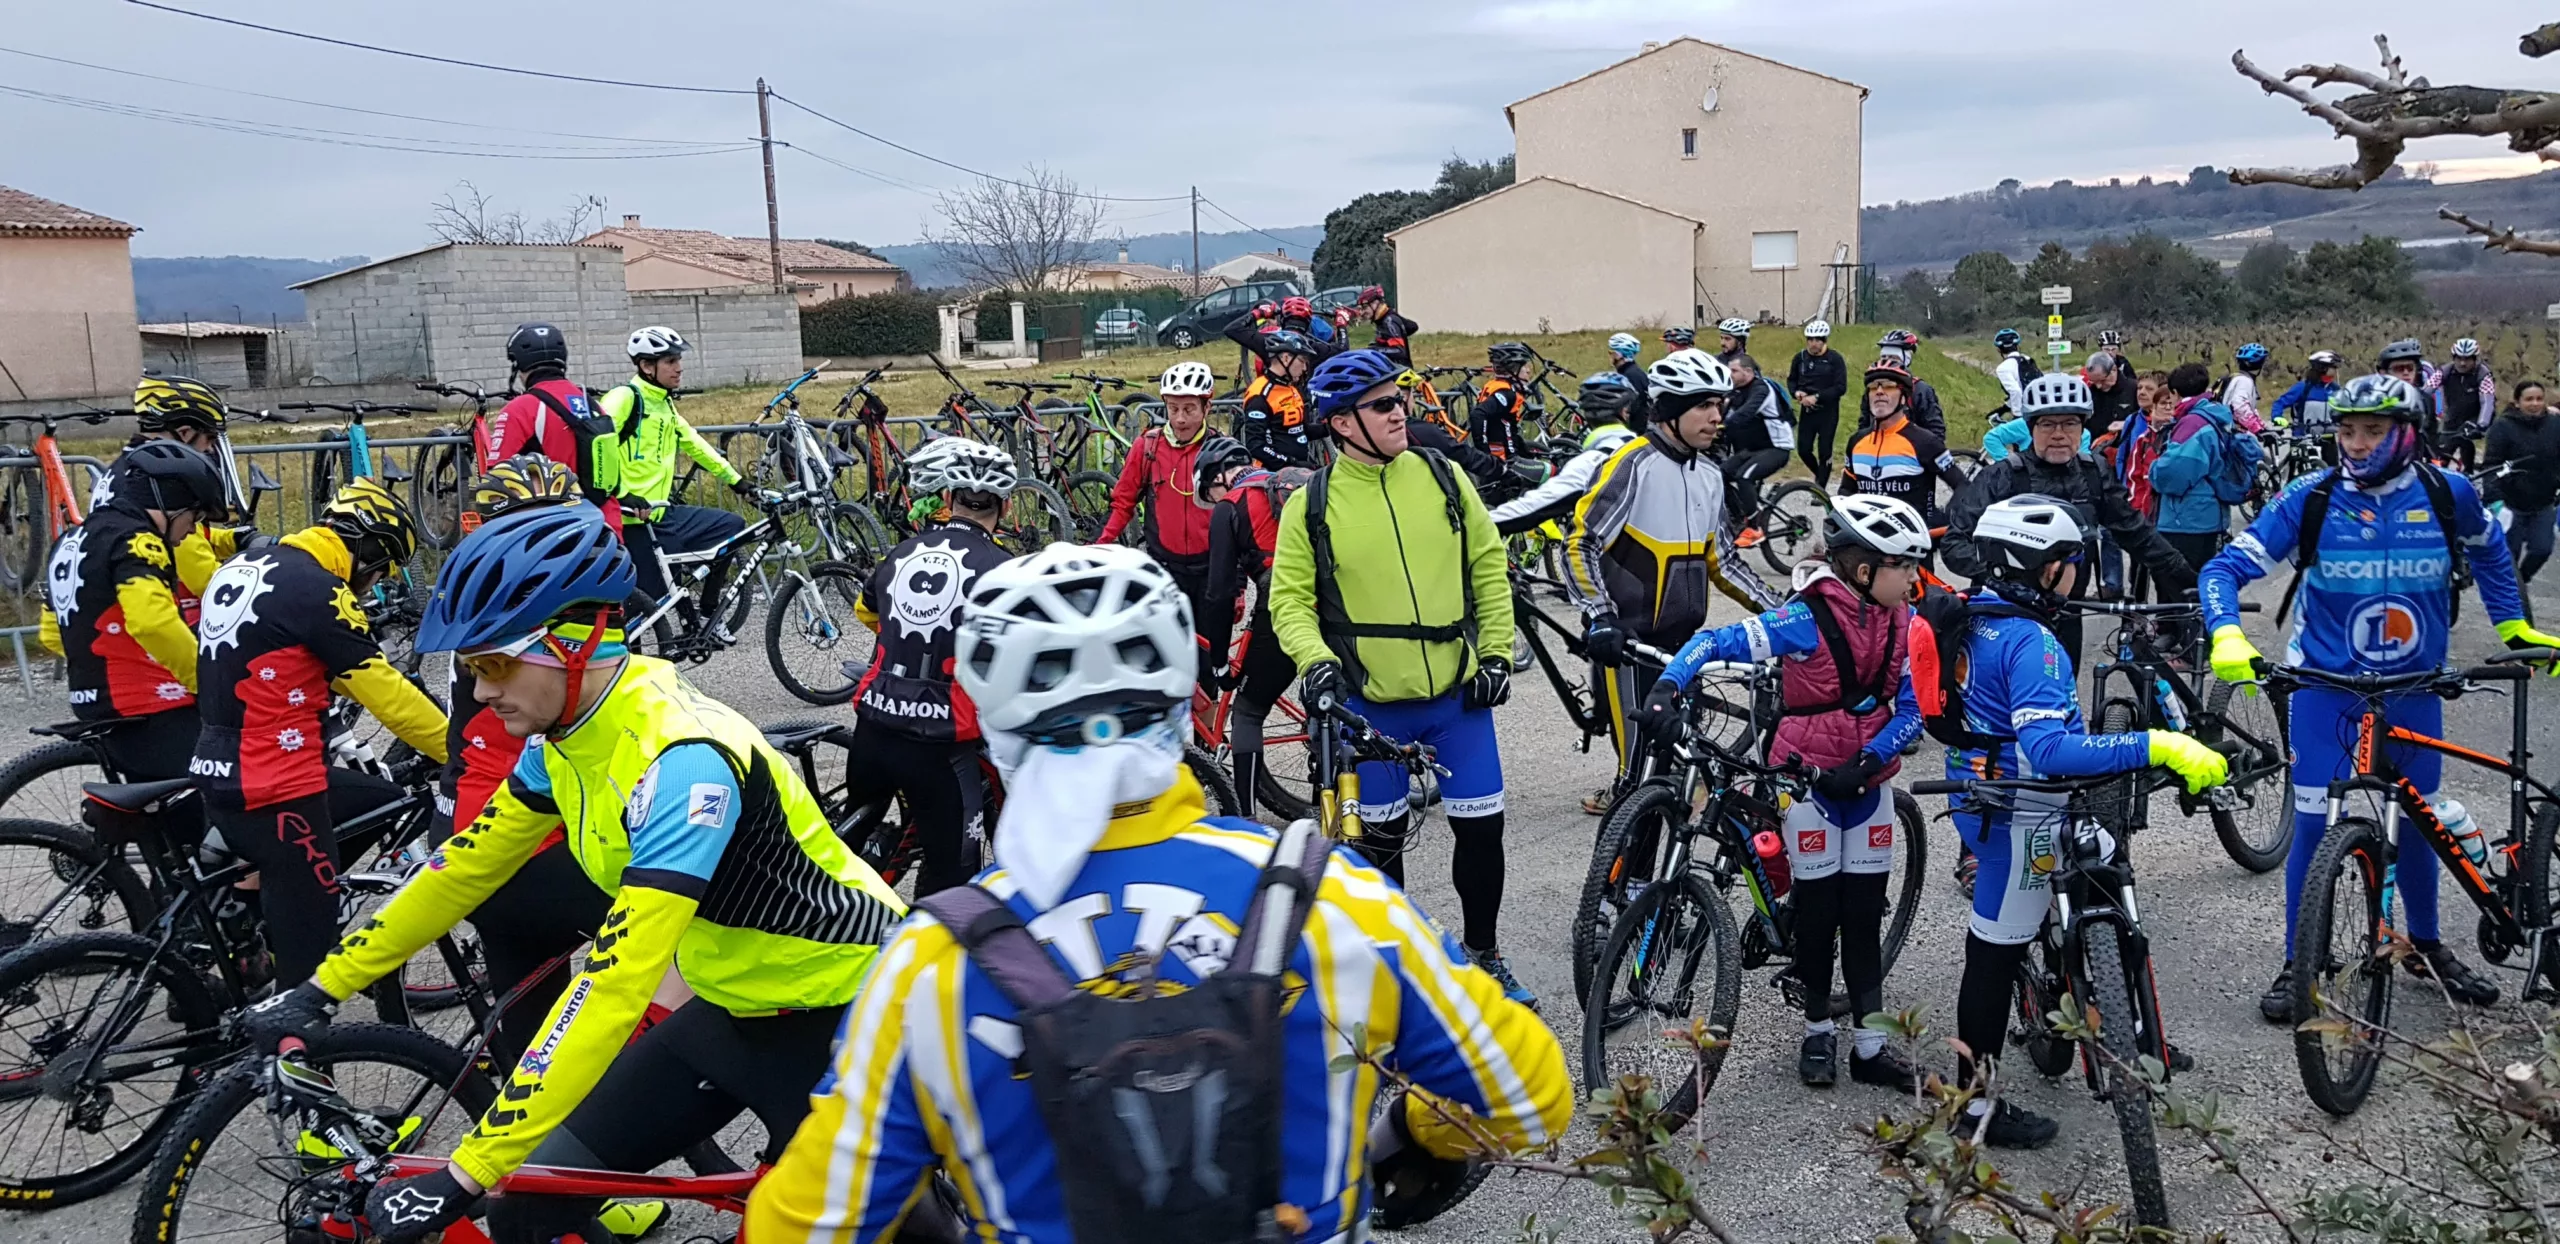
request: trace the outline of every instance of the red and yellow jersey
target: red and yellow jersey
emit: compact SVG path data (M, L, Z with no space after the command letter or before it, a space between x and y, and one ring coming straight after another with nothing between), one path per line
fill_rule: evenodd
M96 720L145 715L187 707L195 703L196 640L180 608L180 580L171 550L145 517L118 507L95 509L84 524L70 529L57 541L47 564L47 605L38 622L40 644L64 656L72 706L79 719Z

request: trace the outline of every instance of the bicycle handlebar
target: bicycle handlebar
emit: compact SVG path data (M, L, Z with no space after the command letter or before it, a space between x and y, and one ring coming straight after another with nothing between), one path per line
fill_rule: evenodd
M512 387L496 394L491 394L477 384L460 384L436 382L418 382L413 387L419 391L436 393L443 396L465 398L484 404L492 400L509 399L522 395Z
M359 416L370 413L384 412L393 413L436 413L437 407L406 403L373 403L358 399L344 403L324 402L303 402L281 403L274 409L286 411L313 411L320 410L335 411Z
M1060 374L1053 374L1053 379L1063 381L1079 381L1092 385L1097 388L1130 389L1143 387L1135 382L1116 376L1107 376L1092 372L1082 373L1069 372Z
M1400 764L1417 771L1426 768L1446 774L1436 762L1436 748L1430 744L1402 742L1376 729L1368 720L1337 702L1327 701L1314 706L1317 712L1330 719L1349 733L1349 744L1356 758Z
M1032 392L1063 392L1073 386L1057 383L1029 381L990 380L986 382L990 388L1007 389L1016 389L1028 394Z
M0 423L31 423L50 424L62 421L101 423L110 418L134 414L129 408L120 409L58 414L28 414L0 415Z
M2434 669L2394 675L2376 674L2343 675L2304 667L2259 661L2261 671L2270 683L2325 686L2365 696L2422 690L2447 698L2458 696L2472 682L2522 682L2531 678L2532 670L2523 667L2524 662L2548 662L2560 658L2560 650L2532 649L2495 655L2488 664L2461 670Z
M2191 617L2200 615L2204 608L2200 602L2145 603L2141 602L2108 602L2085 600L2068 602L2065 607L2068 612L2096 615L2166 617ZM2245 601L2239 604L2238 611L2245 614L2263 612L2261 602Z

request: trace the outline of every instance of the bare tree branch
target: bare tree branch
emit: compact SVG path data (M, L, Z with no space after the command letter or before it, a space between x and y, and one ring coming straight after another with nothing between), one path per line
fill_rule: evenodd
M926 240L973 283L1032 294L1056 287L1064 269L1086 257L1103 221L1104 203L1084 194L1071 177L1034 165L1018 181L983 180L967 189L941 194L938 206L944 227Z
M2329 124L2340 135L2356 139L2359 155L2357 163L2316 171L2234 168L2228 175L2235 184L2248 185L2269 183L2292 184L2311 188L2356 190L2381 178L2396 162L2405 144L2384 134L2288 80L2305 72L2300 67L2280 79L2259 69L2239 50L2232 57L2236 71L2260 84L2263 91L2293 99L2307 112Z
M2521 37L2519 51L2524 56L2538 58L2560 50L2560 22L2552 22L2527 33Z
M2412 140L2455 135L2506 138L2511 149L2560 162L2560 96L2550 92L2457 85L2436 87L2423 77L2411 78L2383 35L2374 37L2383 70L2378 74L2342 65L2299 65L2280 76L2268 74L2236 50L2232 59L2236 71L2260 85L2267 94L2281 94L2358 146L2354 163L2316 170L2235 168L2229 175L2235 184L2291 184L2317 189L2357 190L2386 176ZM2313 88L2349 84L2363 92L2332 101L2313 94ZM2527 54L2532 52L2534 36L2526 36Z
M599 196L585 196L569 205L566 215L536 223L528 222L520 211L499 209L495 201L467 179L430 206L429 231L443 242L489 244L567 244L586 234L589 217L600 219L605 201Z
M2440 207L2439 217L2487 239L2483 244L2484 248L2504 250L2511 253L2540 255L2560 257L2560 243L2524 238L2512 228L2501 229L2492 222L2480 221L2446 207Z

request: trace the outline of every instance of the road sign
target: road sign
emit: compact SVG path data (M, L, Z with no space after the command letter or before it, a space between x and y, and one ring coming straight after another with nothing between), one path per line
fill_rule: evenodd
M2546 318L2551 320L2560 321L2560 303L2554 303L2547 306L2546 311Z
M2041 300L2043 305L2054 306L2069 305L2073 300L2073 292L2071 287L2066 285L2042 287Z
M2063 316L2057 311L2048 315L2047 324L2049 328L2060 328L2064 322Z
M2072 343L2061 340L2056 340L2049 343L2048 348L2048 355L2058 358L2066 356L2072 353Z
M2058 322L2058 318L2053 322L2049 322L2047 328L2049 341L2058 341L2063 340L2065 331L2062 325Z

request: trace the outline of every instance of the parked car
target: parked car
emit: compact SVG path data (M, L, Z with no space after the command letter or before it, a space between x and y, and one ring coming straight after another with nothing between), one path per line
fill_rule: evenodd
M1110 343L1134 343L1153 331L1153 325L1143 311L1133 308L1113 308L1100 313L1093 322L1092 335L1097 342Z
M1188 349L1221 336L1228 326L1261 302L1277 300L1303 292L1293 282L1263 282L1236 286L1211 292L1169 318L1156 329L1156 343L1180 349Z
M1329 315L1338 308L1348 308L1355 304L1362 286L1348 285L1325 289L1312 296L1311 301L1314 310L1320 314Z

